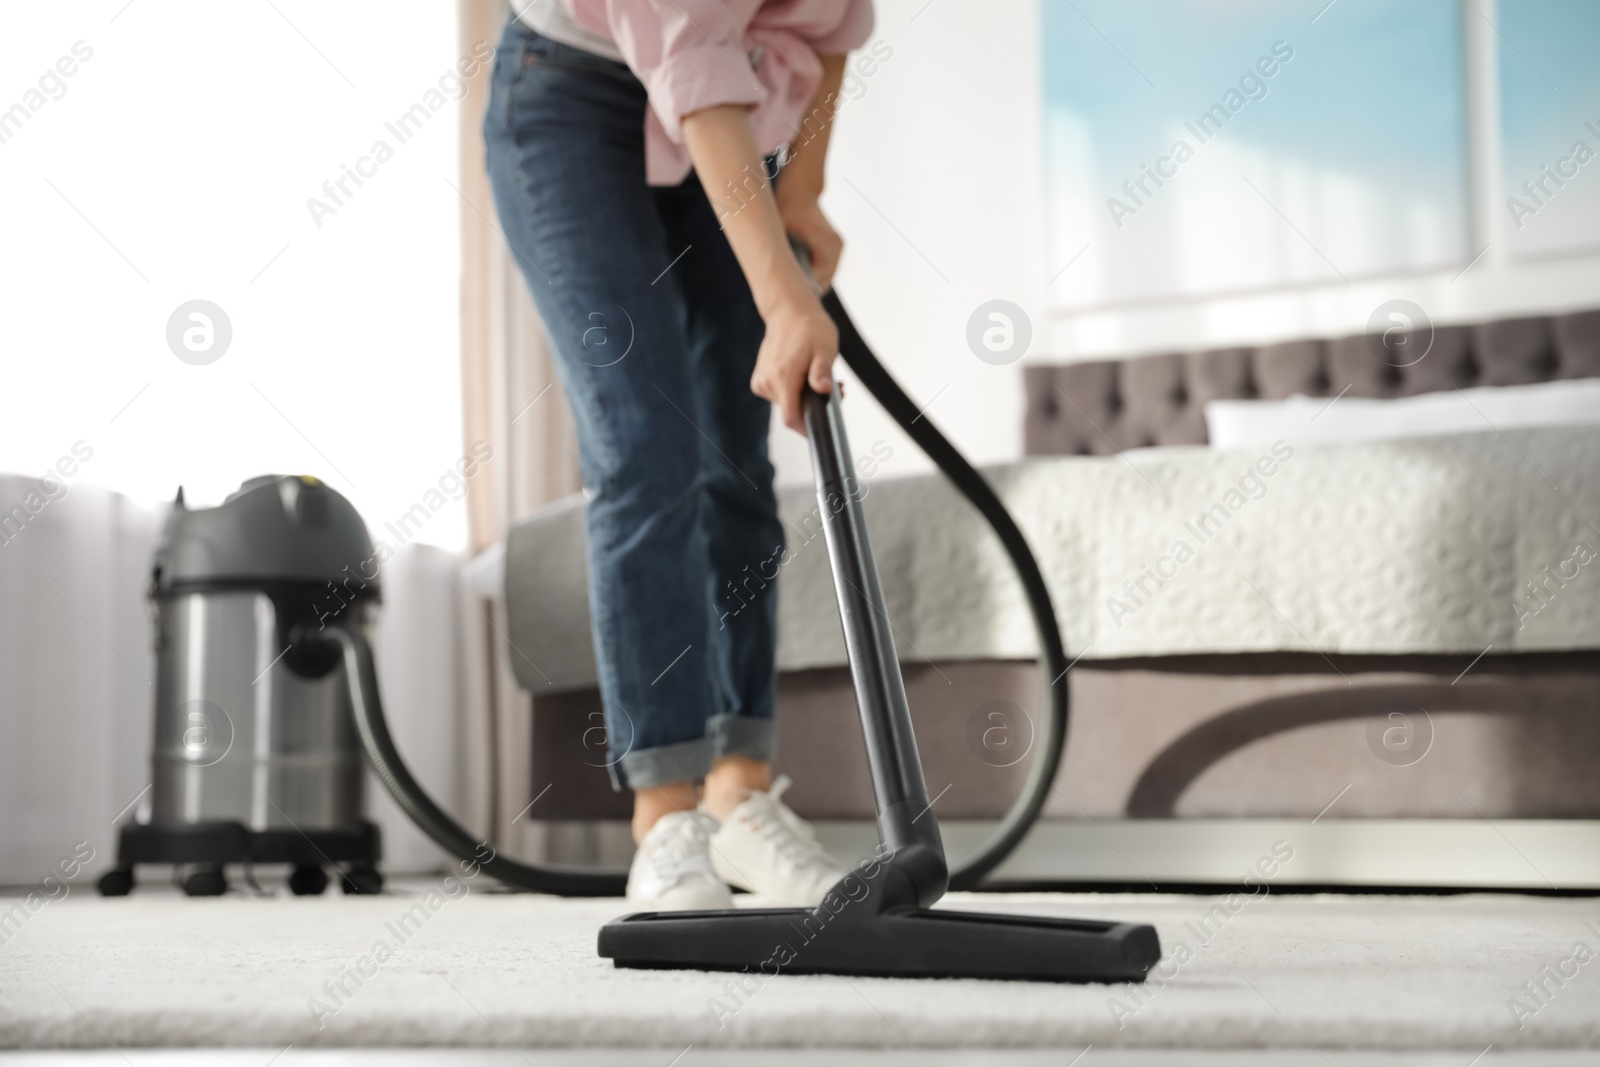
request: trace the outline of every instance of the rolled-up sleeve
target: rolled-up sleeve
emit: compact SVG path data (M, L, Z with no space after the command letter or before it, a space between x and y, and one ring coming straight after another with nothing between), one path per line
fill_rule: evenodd
M681 121L686 116L715 106L733 104L755 106L765 101L766 91L758 80L743 46L744 29L724 2L710 0L607 0L606 15L613 39L626 62L647 89L651 108L669 140L682 144Z
M857 49L866 43L874 27L874 12L871 0L848 0L848 8L836 28L811 42L812 46L819 55L841 55Z

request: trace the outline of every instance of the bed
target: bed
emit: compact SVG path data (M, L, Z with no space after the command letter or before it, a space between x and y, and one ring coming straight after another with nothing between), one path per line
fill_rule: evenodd
M1297 841L1302 863L1286 865L1285 884L1506 885L1543 889L1600 884L1600 774L1600 566L1574 561L1600 544L1600 426L1546 426L1334 445L1281 442L1227 450L1207 449L1206 402L1219 399L1408 397L1475 387L1600 378L1600 310L1436 329L1425 359L1398 367L1366 336L1025 368L1025 460L986 470L1032 543L1050 582L1071 657L1072 718L1065 760L1040 828L999 874L1015 882L1225 884L1274 841ZM980 519L932 476L869 482L866 504L935 807L956 852L1012 801L1024 775L1043 692L1020 590ZM516 525L505 543L505 599L519 679L533 697L532 782L547 790L538 812L578 857L626 851L627 798L613 793L588 741L598 705L584 584L582 498L570 498ZM789 800L845 849L870 837L871 797L820 536L811 543L810 490L799 486L781 495L795 553L780 575L780 768L796 779Z

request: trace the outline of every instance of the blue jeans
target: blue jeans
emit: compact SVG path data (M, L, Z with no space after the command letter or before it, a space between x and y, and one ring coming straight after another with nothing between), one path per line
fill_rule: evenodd
M583 479L590 494L587 511L590 602L613 781L619 790L701 778L721 754L769 760L774 756L776 585L770 578L784 545L767 448L771 406L748 387L765 327L715 213L696 177L670 189L646 185L643 134L647 92L626 66L541 37L512 18L498 46L485 125L488 169L501 224L547 330L577 430Z

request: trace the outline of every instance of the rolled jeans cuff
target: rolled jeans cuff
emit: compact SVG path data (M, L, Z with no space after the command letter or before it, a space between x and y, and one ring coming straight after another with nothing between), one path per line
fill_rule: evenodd
M686 741L633 750L627 753L613 767L613 785L616 790L631 789L636 791L670 783L702 779L710 769L714 758L712 742L707 736Z
M616 789L638 790L674 782L695 781L705 777L717 757L729 755L771 762L776 754L776 729L772 719L724 713L708 720L706 737L630 751L613 767L613 784Z
M715 756L736 756L769 762L775 759L777 744L776 727L773 719L748 715L720 714L709 718L707 732Z

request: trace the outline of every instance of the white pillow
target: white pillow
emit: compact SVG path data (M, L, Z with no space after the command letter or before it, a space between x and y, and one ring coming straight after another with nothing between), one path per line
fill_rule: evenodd
M1211 448L1222 449L1266 445L1281 439L1293 444L1350 442L1568 424L1600 424L1600 378L1586 378L1516 386L1471 388L1389 399L1354 398L1346 395L1331 403L1332 398L1296 395L1284 400L1216 400L1206 403L1204 411Z

